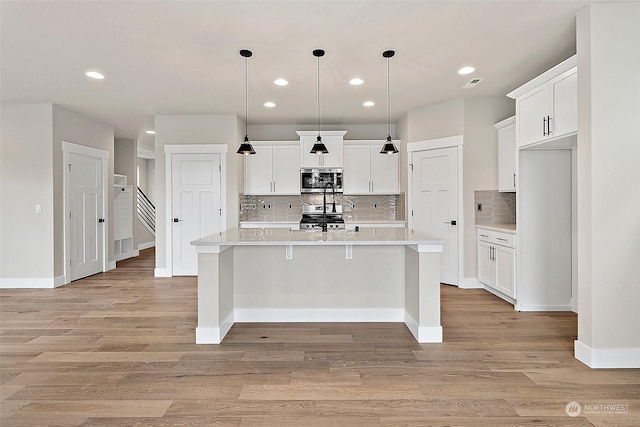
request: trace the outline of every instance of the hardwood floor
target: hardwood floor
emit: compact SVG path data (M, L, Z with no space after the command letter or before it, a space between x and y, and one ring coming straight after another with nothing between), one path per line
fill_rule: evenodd
M195 345L196 308L196 278L153 278L154 249L143 251L140 257L118 263L117 269L50 290L0 290L0 426L72 425L103 426L145 425L286 426L640 426L640 370L591 370L573 358L573 341L576 337L577 319L574 313L517 313L510 305L482 290L465 290L442 286L442 319L445 343L419 345L402 323L235 324L222 345ZM578 417L567 416L567 403L578 402L582 407ZM613 408L592 405L617 405L617 413L609 413Z

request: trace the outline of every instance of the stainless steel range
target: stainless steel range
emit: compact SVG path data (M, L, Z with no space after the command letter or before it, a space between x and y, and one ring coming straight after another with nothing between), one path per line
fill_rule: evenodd
M345 222L342 216L342 206L339 205L333 204L317 205L303 205L302 210L302 218L300 222L300 230L322 230L322 225L326 218L327 229L334 230L340 230L345 229ZM326 206L326 216L324 211Z

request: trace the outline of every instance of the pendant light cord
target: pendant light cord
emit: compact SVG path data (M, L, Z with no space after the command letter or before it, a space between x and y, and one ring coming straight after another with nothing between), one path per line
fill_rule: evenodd
M248 59L245 55L244 60L245 58L245 137L248 137Z
M391 58L387 57L387 112L388 134L389 138L390 136L390 76L389 78L390 70L390 59Z
M317 56L317 119L318 137L320 137L320 56Z

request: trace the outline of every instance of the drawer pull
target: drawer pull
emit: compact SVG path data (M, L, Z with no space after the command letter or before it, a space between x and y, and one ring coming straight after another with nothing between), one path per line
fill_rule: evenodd
M488 235L480 234L480 237L483 237L488 238L489 236Z
M507 242L508 240L504 238L498 238L500 237L496 238L496 240L498 240L502 241Z

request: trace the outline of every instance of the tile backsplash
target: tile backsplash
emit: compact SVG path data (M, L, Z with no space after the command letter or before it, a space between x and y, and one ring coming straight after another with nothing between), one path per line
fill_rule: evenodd
M516 224L516 193L508 192L500 192L495 189L490 191L474 191L475 207L475 224Z
M305 194L303 195L280 196L260 195L241 195L239 218L240 222L249 221L289 221L298 222L302 217L302 204L322 204L323 194ZM380 221L384 220L391 221L405 221L404 193L397 195L336 195L336 203L343 205L343 218L347 221ZM326 195L328 204L333 201L331 193Z

